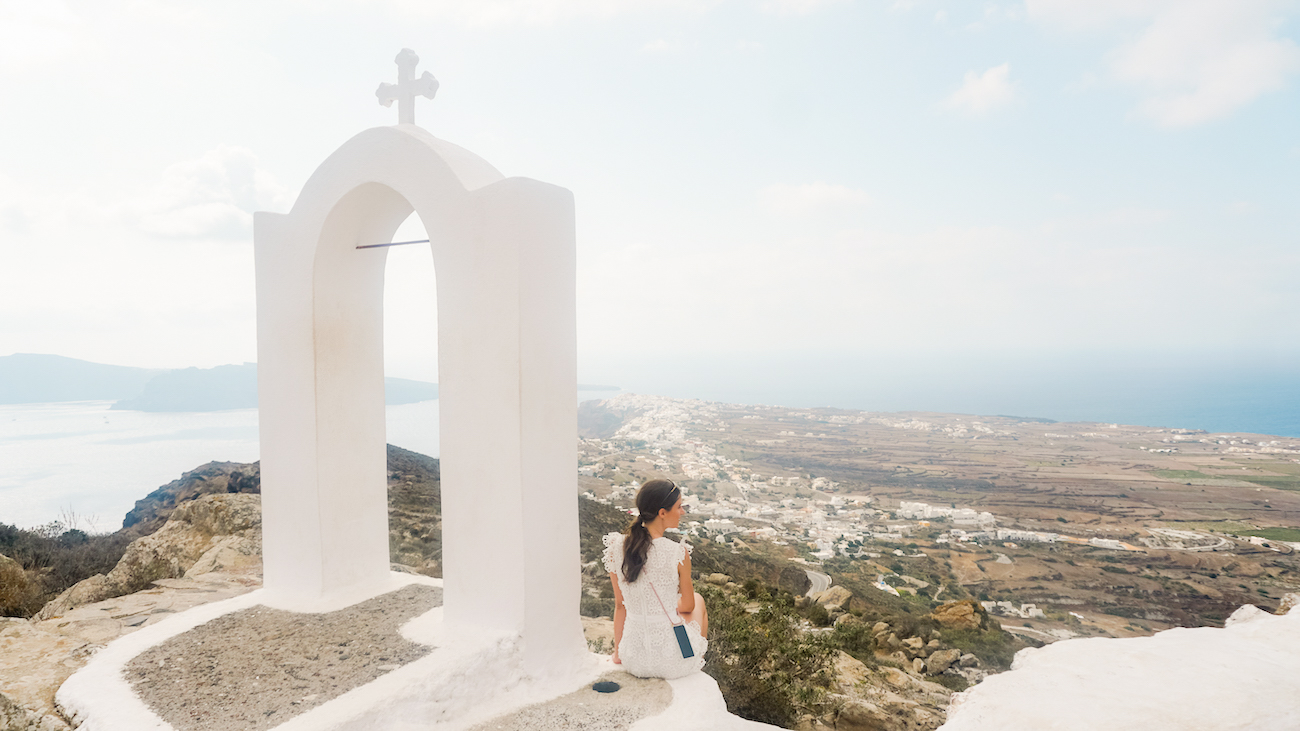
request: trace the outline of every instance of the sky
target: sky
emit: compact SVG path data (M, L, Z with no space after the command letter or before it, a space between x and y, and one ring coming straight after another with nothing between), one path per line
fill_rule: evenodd
M860 368L943 381L974 363L989 371L1011 362L1077 367L1114 363L1296 370L1300 350L1300 2L1275 0L1032 0L990 3L925 0L336 0L206 3L151 0L0 1L0 353L51 353L126 366L185 367L256 361L251 211L286 211L315 167L354 133L397 120L373 95L378 83L396 80L395 54L409 46L442 84L435 100L417 100L417 124L486 158L506 175L541 179L573 190L577 205L580 380L655 384L655 373L715 379L820 378L851 380ZM431 255L421 246L389 252L386 361L389 375L436 380ZM398 235L423 231L415 218Z

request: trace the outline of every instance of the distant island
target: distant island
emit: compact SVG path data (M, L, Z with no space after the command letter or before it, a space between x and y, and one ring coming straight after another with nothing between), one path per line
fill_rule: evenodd
M0 404L38 403L76 401L115 401L111 409L153 412L200 412L257 408L257 367L255 363L217 366L213 368L149 369L108 365L54 355L32 354L15 354L0 358ZM438 399L438 384L391 377L385 379L385 403L390 406Z
M152 378L167 371L160 369L149 369L108 365L54 355L18 353L0 358L0 404L7 404L126 399L138 396Z
M151 369L103 364L56 355L19 353L0 357L0 404L46 403L76 401L114 401L111 409L150 412L203 412L257 408L257 365L253 363L222 365L211 368ZM439 388L437 383L392 377L385 377L385 405L401 405L439 399ZM620 391L619 385L577 384L578 391Z

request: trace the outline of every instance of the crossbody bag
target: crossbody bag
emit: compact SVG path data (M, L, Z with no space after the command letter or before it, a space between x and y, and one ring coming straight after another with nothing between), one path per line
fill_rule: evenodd
M652 581L647 577L647 579L666 617L672 627L680 648L683 658L690 658L694 656L693 648L689 639L684 622L679 624L672 621L671 616L667 611Z

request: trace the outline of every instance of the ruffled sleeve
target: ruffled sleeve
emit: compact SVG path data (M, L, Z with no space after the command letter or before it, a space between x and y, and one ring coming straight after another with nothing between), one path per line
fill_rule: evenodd
M681 548L681 554L678 560L678 564L684 562L689 555L693 555L693 546L690 544L683 538L679 544Z
M609 573L617 573L622 564L623 558L622 554L623 548L623 540L624 536L620 533L615 532L603 536L603 540L605 547L602 559L605 570Z

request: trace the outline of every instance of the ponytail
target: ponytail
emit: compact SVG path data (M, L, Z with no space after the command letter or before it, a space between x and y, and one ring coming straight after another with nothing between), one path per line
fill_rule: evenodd
M653 541L646 524L657 518L660 509L673 507L680 495L680 490L671 480L657 479L646 482L638 492L635 500L639 513L626 531L624 543L622 571L628 583L635 583L645 565L650 547Z
M638 515L628 529L627 536L624 541L624 559L622 569L627 581L632 584L637 580L646 562L649 549L653 539L645 525L646 516Z

